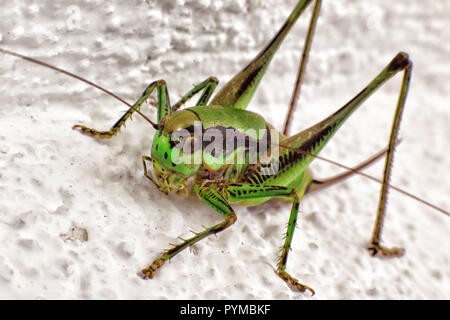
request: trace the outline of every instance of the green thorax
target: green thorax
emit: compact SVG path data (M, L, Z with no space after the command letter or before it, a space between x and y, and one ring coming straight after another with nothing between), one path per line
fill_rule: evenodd
M221 106L199 106L185 110L195 113L201 121L203 130L202 155L202 164L212 175L223 176L229 180L236 180L248 165L250 163L257 163L260 149L265 150L270 142L270 133L268 125L263 117L253 112L234 108L225 108Z
M198 106L179 111L163 119L160 128L155 136L152 149L152 158L167 170L186 177L195 175L201 166L205 168L214 175L224 175L227 171L227 178L237 177L246 168L249 163L257 163L260 148L267 150L270 146L271 135L269 127L271 128L261 116L253 112L232 108L225 108L221 106Z

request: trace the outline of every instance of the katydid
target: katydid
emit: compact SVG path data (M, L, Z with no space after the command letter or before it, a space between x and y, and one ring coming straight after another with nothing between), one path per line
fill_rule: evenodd
M279 276L300 291L308 290L315 293L310 287L301 283L287 272L287 259L296 224L300 200L306 194L343 179L347 175L318 181L314 179L308 166L343 123L363 102L383 84L397 73L403 72L403 79L388 147L377 216L369 250L372 255L398 256L404 253L402 249L381 247L381 230L385 209L393 152L396 144L400 120L408 90L412 65L406 53L398 53L360 93L332 115L315 125L288 138L290 122L297 98L322 1L302 0L296 6L281 29L263 51L252 60L249 65L235 76L212 98L214 90L218 83L216 77L210 77L196 86L175 104L171 105L165 81L161 80L151 83L140 98L113 126L109 131L99 131L79 124L72 127L85 134L100 138L110 138L116 135L134 112L142 114L140 107L153 93L157 91L157 121L148 120L157 131L153 141L151 156L143 155L144 174L163 194L174 191L183 194L188 194L188 182L192 181L194 190L198 197L225 218L222 222L200 232L167 250L143 271L144 278L152 278L157 270L168 260L186 248L206 237L224 230L236 222L236 216L230 204L254 206L275 198L284 198L292 202L290 217L285 239L277 267ZM311 2L314 6L306 38L295 89L283 132L277 132L262 116L246 110L257 87L278 48L297 20ZM244 145L228 144L223 148L206 138L213 130L224 133L226 139L230 131L243 141ZM202 93L194 107L181 109L193 96ZM355 172L379 158L378 154L350 172ZM200 159L200 161L176 161L181 152L187 160ZM263 145L269 151L266 159L259 151ZM1 52L18 56L33 61L37 61L2 49ZM146 166L150 161L153 166L153 175ZM253 155L257 159L253 162L249 160Z

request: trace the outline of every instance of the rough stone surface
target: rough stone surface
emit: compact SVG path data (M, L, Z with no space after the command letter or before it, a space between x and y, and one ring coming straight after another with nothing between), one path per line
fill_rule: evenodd
M310 299L309 295L293 292L273 271L290 209L287 203L274 203L250 209L237 207L238 221L232 228L183 252L157 272L154 280L144 281L136 273L179 236L186 237L189 229L200 230L202 225L213 225L221 218L194 197L164 196L143 176L141 154L149 154L154 130L136 115L117 138L99 142L70 129L76 123L107 130L127 108L97 90L71 78L15 58L0 54L0 298L21 299L51 298L204 299ZM132 103L152 80L166 79L173 101L212 74L223 83L243 67L272 37L297 2L269 0L85 1L58 2L43 0L31 5L25 2L0 0L0 47L26 54L70 71L98 83ZM324 1L293 132L299 131L327 116L359 92L399 51L408 51L415 67L400 134L403 140L396 153L392 183L445 209L450 209L450 153L449 69L450 41L447 27L450 15L449 1ZM391 191L383 237L386 244L406 247L406 255L399 259L370 258L365 248L370 238L380 186L363 178L356 177L304 200L288 263L289 272L317 291L313 299L450 299L449 218L414 200ZM327 146L321 155L352 166L386 146L401 79L398 75L368 100ZM287 108L310 12L306 11L279 51L250 106L280 129ZM312 166L318 178L333 175L341 170L317 161ZM75 227L89 235L86 241L66 241L60 236ZM381 162L367 172L381 177ZM155 108L145 108L146 114L155 119Z

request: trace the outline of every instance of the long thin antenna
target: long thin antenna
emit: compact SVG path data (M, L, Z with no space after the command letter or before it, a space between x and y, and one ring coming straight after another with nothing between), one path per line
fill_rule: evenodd
M115 98L134 110L147 121L157 130L157 125L136 108L115 94L104 88L90 81L72 73L41 61L15 52L0 48L0 52L9 55L14 56L45 67L64 74L90 85ZM319 156L313 154L309 152L293 148L279 144L279 147L298 153L314 157L318 159L342 168L348 171L365 177L371 180L381 184L381 180L371 176L358 170L344 165L332 160ZM450 216L449 212L434 205L412 194L390 184L388 184L389 187L436 210L448 216Z
M381 180L365 173L356 169L349 167L335 161L325 158L321 156L315 155L309 152L293 148L280 144L279 143L279 147L298 153L314 157L318 159L331 164L342 168L353 173L363 176L369 179L378 183L382 184ZM395 186L388 183L387 185L391 188L403 194L424 204L450 217L450 212L447 211L437 206L414 195Z
M126 105L130 108L133 109L141 116L153 126L156 130L158 125L153 122L146 116L136 108L115 94L104 88L86 79L67 71L51 65L39 60L14 52L4 49L0 48L0 52L9 55L14 56L45 67L49 68L53 70L67 75L81 81L94 87L104 92L120 101Z

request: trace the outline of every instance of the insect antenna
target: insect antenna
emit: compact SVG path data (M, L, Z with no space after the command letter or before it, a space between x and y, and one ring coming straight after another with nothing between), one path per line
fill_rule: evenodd
M130 108L133 109L156 129L157 129L157 125L141 112L136 108L115 94L99 85L79 76L67 71L51 65L44 62L15 52L0 48L0 52L9 55L14 56L33 63L46 67L53 70L67 75L94 87L113 97L126 105Z
M42 66L67 75L94 87L113 97L126 105L130 108L135 110L138 114L151 124L153 128L158 129L158 125L152 121L139 110L115 94L99 85L77 75L44 62L6 49L0 48L1 53L19 58ZM315 155L309 152L293 148L280 144L279 147L298 153L314 157L320 160L342 168L348 171L348 175L352 174L352 173L360 175L378 183L382 184L381 180L363 172L358 168L352 168L321 156ZM450 216L450 212L447 211L406 191L388 183L387 185L394 190L411 198L448 216Z
M357 174L365 177L380 184L382 184L381 180L372 176L361 171L360 172L360 168L364 166L364 165L357 168L352 168L335 161L325 158L321 156L315 155L307 151L289 147L278 143L278 146L287 150L305 155L310 156L320 160L342 168L348 171L348 175L353 174ZM450 212L447 211L419 197L404 190L393 185L388 183L387 186L398 192L403 194L411 198L448 216L450 216ZM381 157L381 155L385 153L384 150L378 154L375 158Z

